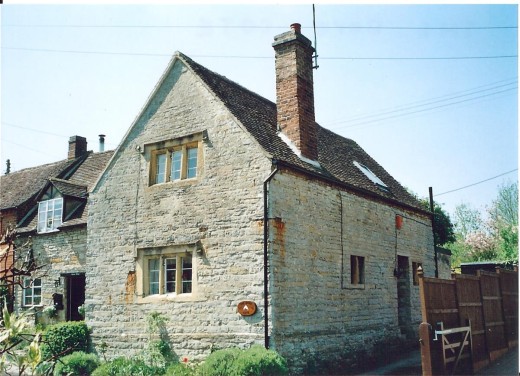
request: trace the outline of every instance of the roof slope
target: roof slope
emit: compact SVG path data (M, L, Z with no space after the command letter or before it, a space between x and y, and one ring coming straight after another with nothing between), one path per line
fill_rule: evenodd
M75 163L75 160L63 160L61 161L25 169L5 175L0 176L0 210L15 208L24 204L44 187L49 178L59 177L66 170Z
M44 184L40 187L39 192L48 184L52 184L65 196L69 196L85 200L85 204L75 211L71 217L64 222L60 228L87 224L87 210L86 199L87 193L98 177L103 171L114 152L112 151L105 151L107 152L97 153L89 152L88 156L84 158L80 166L68 174L63 178L53 178L45 179ZM37 210L35 210L25 218L18 229L19 233L34 231L37 226ZM33 206L38 204L35 202Z
M318 125L318 161L322 168L318 168L300 159L279 136L277 130L276 104L195 62L184 54L177 52L177 56L197 74L214 94L222 101L229 110L266 151L275 159L344 184L348 187L363 191L376 196L423 210L415 197L410 194L381 166L372 158L354 141L336 134ZM354 160L366 166L388 186L389 191L382 190L367 177L354 165Z

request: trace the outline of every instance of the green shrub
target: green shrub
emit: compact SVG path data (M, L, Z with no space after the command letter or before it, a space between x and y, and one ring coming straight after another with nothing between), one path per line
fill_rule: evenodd
M61 357L76 351L80 351L87 352L88 350L90 337L88 328L82 320L78 322L66 322L48 326L43 334L42 357L46 360L56 356Z
M137 376L155 376L164 374L164 369L150 366L140 359L131 359L120 357L108 362L104 363L93 372L91 376L130 376L128 375Z
M171 365L166 369L165 376L195 376L196 374L196 370L182 363L176 363Z
M242 350L234 348L216 351L208 356L207 360L199 367L199 375L204 376L277 376L286 375L288 371L287 365L285 359L275 352L271 350L266 350L263 346L257 345L253 345L250 349Z
M202 376L231 376L234 362L238 357L241 351L240 349L236 348L229 348L215 351L208 356L205 361L199 368L199 374Z
M90 375L100 364L99 358L94 354L88 354L81 351L77 351L62 358L56 364L54 372L54 376L74 375L85 376Z
M263 346L257 345L253 345L251 348L241 352L233 364L233 374L243 376L261 376L268 375L272 376L285 375L288 373L287 365L284 358L274 351L270 350L266 350Z

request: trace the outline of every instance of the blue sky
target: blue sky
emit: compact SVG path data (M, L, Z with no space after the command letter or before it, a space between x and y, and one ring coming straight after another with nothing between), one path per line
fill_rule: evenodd
M319 68L314 71L316 118L321 125L356 141L401 183L422 197L427 197L429 185L437 195L512 171L496 179L436 197L449 213L463 201L481 210L496 197L497 186L508 180L517 181L518 153L518 102L517 89L518 59L517 20L517 5L375 5L317 4L316 9L316 26ZM12 171L64 159L70 135L87 136L90 149L97 150L97 134L107 134L107 148L115 148L141 109L175 51L179 50L203 65L274 101L275 97L274 52L271 46L274 36L289 29L290 23L301 22L303 33L314 42L312 5L85 5L8 5L1 6L1 172L5 171L6 160L10 158Z

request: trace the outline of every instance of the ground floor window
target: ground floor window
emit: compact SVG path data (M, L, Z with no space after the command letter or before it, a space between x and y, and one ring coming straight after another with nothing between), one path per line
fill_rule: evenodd
M360 285L365 283L365 258L361 256L350 255L351 277L351 284L356 285Z
M41 278L29 279L31 278L24 278L23 281L23 298L22 296L24 306L34 306L41 305L42 291L42 282Z
M147 271L147 277L148 281L146 295L175 293L178 294L192 293L192 259L190 255L186 254L181 255L164 255L147 257L145 260L148 266Z

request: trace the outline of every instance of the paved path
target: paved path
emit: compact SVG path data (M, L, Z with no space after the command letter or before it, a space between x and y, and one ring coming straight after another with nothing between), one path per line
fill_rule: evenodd
M420 376L422 373L420 350L415 351L411 352L403 358L391 363L361 374L365 376L374 375ZM504 376L519 376L519 356L518 347L512 349L502 357L497 360L492 364L478 371L475 375Z
M476 373L476 375L490 375L513 376L519 376L519 360L518 347L512 349L506 354L500 358L492 364Z

